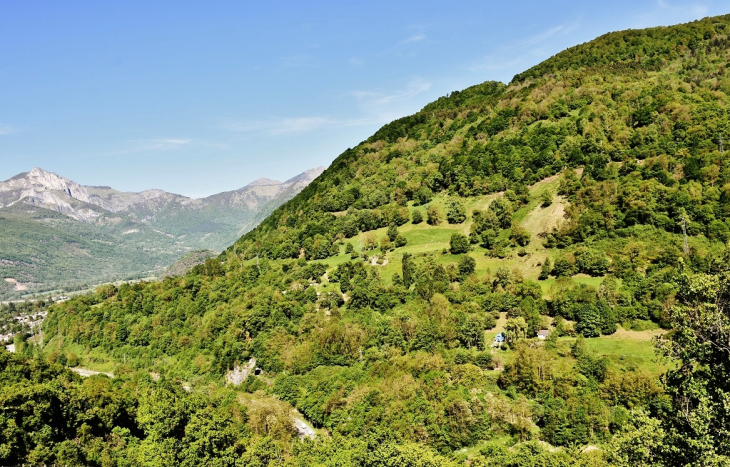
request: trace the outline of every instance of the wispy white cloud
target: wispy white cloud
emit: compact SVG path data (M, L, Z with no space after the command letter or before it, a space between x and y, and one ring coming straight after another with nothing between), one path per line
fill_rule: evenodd
M138 154L148 152L169 152L191 148L226 149L227 145L218 143L214 143L188 138L169 137L165 138L158 138L129 140L121 144L121 148L107 153L106 155Z
M190 145L193 141L193 140L185 138L161 138L157 139L144 140L134 141L130 141L140 145L137 150L141 152L143 151L170 150L178 149L182 147Z
M402 101L412 98L429 90L433 86L431 82L419 78L415 78L408 82L405 88L388 93L373 91L354 91L352 94L359 100L368 107L380 107L388 105L395 102Z
M240 122L227 125L226 128L232 131L247 133L266 133L272 135L277 135L299 133L307 132L317 130L330 123L329 119L322 117L296 117L294 118L287 118L272 120L263 120L252 122Z
M426 35L423 33L419 33L415 34L400 43L405 44L419 42L423 41L426 39Z
M420 78L415 78L406 83L404 88L389 92L360 90L349 93L356 100L363 116L359 118L337 118L329 116L309 116L234 122L223 125L226 130L240 133L255 134L262 134L270 136L284 136L304 134L317 131L338 129L350 127L379 125L392 120L406 113L411 99L429 90L433 84Z
M21 130L16 127L8 125L2 124L0 124L0 135L7 135L11 134L16 133Z
M302 117L273 119L251 122L237 122L226 125L225 128L231 131L243 133L261 133L273 136L301 134L319 130L349 127L364 125L375 123L372 119L337 119L318 116L311 116L309 117Z
M319 66L320 60L316 57L310 54L303 53L305 54L298 54L284 57L280 59L280 64L284 69L299 68L315 68Z
M581 17L570 23L566 23L554 26L542 31L522 40L507 44L497 49L493 53L483 56L465 68L470 71L484 71L505 70L536 57L543 57L546 53L546 45L554 38L568 35L580 27L581 21Z
M364 65L364 61L362 59L353 56L353 57L350 58L349 63L352 65L360 67Z

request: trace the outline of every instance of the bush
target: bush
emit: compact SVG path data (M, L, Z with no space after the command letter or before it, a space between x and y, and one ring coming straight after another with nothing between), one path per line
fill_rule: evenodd
M574 275L574 265L565 258L556 259L554 265L552 269L552 274L556 277L568 277Z
M513 225L511 231L510 238L513 242L522 247L527 246L530 241L530 235L528 231L522 227L518 225Z
M387 233L386 233L388 237L391 242L395 241L399 233L396 225L395 224L391 224L387 230Z
M70 367L75 367L79 365L80 363L79 357L74 353L69 353L67 357L67 365Z
M551 193L548 191L544 191L540 197L539 199L540 203L543 208L546 207L550 206L552 203L552 198L553 200Z
M455 233L451 235L450 244L450 252L453 254L460 254L468 252L470 246L468 238L464 234Z
M465 277L475 272L476 264L475 259L468 255L464 255L464 256L460 258L458 265L459 274L463 277Z
M500 224L501 228L505 229L510 227L512 223L512 219L513 211L512 205L508 199L502 198L497 198L490 204L488 210L493 212L496 216Z
M417 205L424 205L430 202L433 197L433 192L428 187L422 186L418 190L415 194L414 200Z
M419 224L424 221L423 220L423 215L420 209L414 209L413 213L412 214L412 223L415 224Z
M453 199L449 201L447 213L447 222L450 224L459 224L463 223L466 219L466 210L463 204L457 200Z
M538 278L540 280L544 280L548 279L552 271L552 264L550 259L548 256L542 266L540 274Z
M394 243L397 248L405 246L407 244L407 240L403 235L399 234L396 238Z
M429 205L427 209L427 223L430 225L435 226L440 224L442 220L442 215L441 211L437 206L433 205Z

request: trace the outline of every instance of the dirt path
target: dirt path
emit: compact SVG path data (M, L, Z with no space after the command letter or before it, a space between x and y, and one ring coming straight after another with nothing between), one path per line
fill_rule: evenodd
M107 376L111 378L115 377L112 373L102 372L87 369L81 368L71 368L72 371L78 374L83 377L87 377L95 375L102 374Z

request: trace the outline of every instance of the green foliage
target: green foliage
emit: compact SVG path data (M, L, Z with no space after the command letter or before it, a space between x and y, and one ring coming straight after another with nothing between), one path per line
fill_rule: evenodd
M448 224L459 224L463 223L466 219L466 209L464 205L460 201L455 199L451 199L448 204L447 214L446 216Z
M498 220L500 228L505 229L510 227L512 223L513 207L509 200L502 198L496 198L489 206L489 211L493 213Z
M681 456L687 462L714 462L718 464L730 461L730 439L727 434L730 415L726 402L730 396L730 382L727 377L730 367L730 351L726 345L730 340L730 308L727 301L730 296L730 274L724 272L717 275L700 275L682 278L679 304L673 308L670 316L673 332L669 338L661 342L659 347L663 354L678 362L678 367L667 372L667 393L672 402L673 410L667 413L665 418L669 457ZM693 402L687 407L687 401Z
M419 224L424 221L423 220L423 215L420 209L414 209L412 213L412 223L415 224Z
M539 201L541 206L543 207L547 207L551 205L553 201L553 197L551 193L548 191L544 191L540 197Z
M538 279L540 280L544 280L548 279L553 270L552 263L549 257L545 259L545 260L541 266L540 274L539 275Z
M435 226L439 225L442 221L443 216L441 211L439 207L433 204L430 204L427 209L427 223L430 225Z
M518 245L524 247L528 245L530 241L530 233L525 229L518 224L514 224L511 229L510 235L510 239Z
M450 244L450 252L453 254L460 254L465 253L469 251L470 245L468 238L462 234L455 233L451 235Z
M464 255L459 259L458 268L459 273L461 277L466 277L474 273L476 269L476 263L475 259L468 255Z

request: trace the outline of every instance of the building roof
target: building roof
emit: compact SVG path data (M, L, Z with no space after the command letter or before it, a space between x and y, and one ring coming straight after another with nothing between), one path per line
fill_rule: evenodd
M548 330L541 330L536 334L539 336L548 336L550 333L550 331Z

